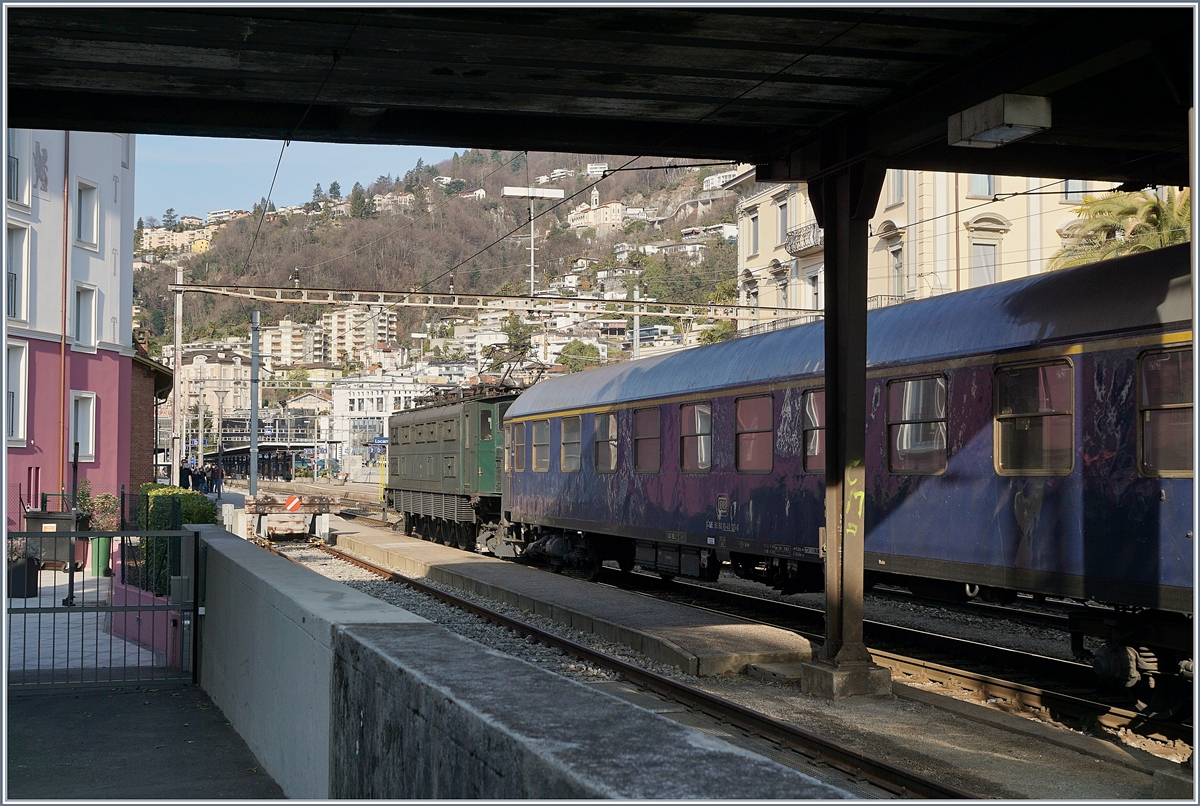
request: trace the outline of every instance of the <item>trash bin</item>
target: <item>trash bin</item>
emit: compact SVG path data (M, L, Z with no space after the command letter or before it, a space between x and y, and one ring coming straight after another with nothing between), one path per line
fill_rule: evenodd
M40 558L42 563L60 563L65 567L74 552L73 564L76 570L82 570L86 560L87 540L63 537L48 536L42 537L33 537L29 539L30 544L41 549ZM81 524L89 520L90 516L76 511L60 512L47 512L32 510L26 514L26 529L30 532L47 533L81 531Z
M91 567L92 575L96 577L113 575L109 566L111 551L111 537L99 537L90 539L91 547Z

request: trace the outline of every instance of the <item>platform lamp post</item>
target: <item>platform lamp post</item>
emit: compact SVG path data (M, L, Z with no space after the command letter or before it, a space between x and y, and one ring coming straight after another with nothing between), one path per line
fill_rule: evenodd
M216 500L220 501L225 473L223 462L223 405L229 390L225 389L216 389L215 393L218 399L217 432L217 448L216 481L217 493Z

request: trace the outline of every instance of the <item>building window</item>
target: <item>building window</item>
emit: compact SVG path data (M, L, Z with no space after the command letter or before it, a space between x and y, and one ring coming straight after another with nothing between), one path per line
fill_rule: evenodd
M99 240L97 236L99 221L98 187L94 184L80 180L77 185L76 200L76 223L75 234L77 242L90 246L96 246Z
M1032 476L1069 475L1073 465L1073 377L1070 363L1066 360L1040 365L998 368L996 375L995 432L996 448L996 472L1001 475Z
M25 297L28 277L27 258L28 230L18 227L8 227L6 231L6 244L7 280L5 292L6 306L6 315L10 318L25 319L26 305Z
M968 195L972 197L985 198L992 198L996 192L995 188L996 184L994 175L970 174L969 181Z
M811 473L824 473L826 468L825 425L825 394L823 389L804 391L802 402L803 413L802 436L805 447L804 470Z
M680 406L680 464L683 472L708 472L711 467L711 403L699 403Z
M740 472L770 472L773 464L773 398L769 395L738 399L735 404L736 422L736 469Z
M93 392L71 391L71 401L70 440L68 446L69 455L73 458L75 444L78 443L78 457L81 462L94 462L95 446L94 442L95 430L96 398Z
M911 475L939 474L945 471L947 460L946 417L947 388L945 378L941 376L892 381L887 386L889 447L888 454L889 470L893 473Z
M27 392L27 376L28 344L22 341L8 341L7 345L6 358L6 379L5 383L6 399L5 405L6 435L9 442L20 441L13 447L23 447L26 436Z
M550 429L548 420L532 421L532 471L537 472L548 472L550 463Z
M786 242L788 227L788 205L786 201L778 204L778 230L777 243L782 244Z
M889 246L889 253L891 261L892 295L898 297L904 297L906 284L903 243L898 240Z
M634 410L634 472L647 473L658 473L660 468L660 410L656 408Z
M1086 187L1085 180L1069 179L1064 181L1064 193L1063 200L1067 202L1079 202L1083 200Z
M971 287L978 287L996 282L998 243L994 242L982 242L973 240L971 244Z
M30 176L31 130L25 129L8 129L7 141L6 186L6 199L21 205L29 205L29 180Z
M595 415L594 426L594 462L595 468L598 472L607 473L615 472L617 465L617 440L618 430L616 413Z
M579 472L581 465L581 418L576 416L562 418L561 429L560 469L564 472Z
M96 343L96 289L83 286L77 286L75 296L74 321L74 340L77 345L88 347L94 347Z
M904 201L904 171L900 169L889 169L887 179L888 190L887 201L887 206L897 205Z
M376 400L377 411L384 412L385 398L383 397L378 397Z
M1140 360L1139 413L1140 456L1143 474L1147 476L1172 476L1193 477L1193 350L1188 348L1146 353Z
M759 250L759 218L757 214L750 217L749 228L748 248L749 250L748 254L753 255L757 254Z
M490 441L493 437L493 432L492 411L485 409L481 409L479 419L479 437L480 441Z

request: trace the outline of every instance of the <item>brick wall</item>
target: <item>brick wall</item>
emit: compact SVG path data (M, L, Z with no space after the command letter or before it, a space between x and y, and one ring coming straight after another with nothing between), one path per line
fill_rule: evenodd
M154 481L154 429L155 425L154 398L154 379L155 373L135 360L132 365L131 400L131 435L129 481L130 485L129 491L137 493L141 484Z

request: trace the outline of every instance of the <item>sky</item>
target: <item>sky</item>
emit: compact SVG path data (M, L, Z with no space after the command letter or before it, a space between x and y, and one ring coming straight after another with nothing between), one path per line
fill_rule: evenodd
M135 184L135 211L138 217L152 216L161 220L164 210L174 208L177 215L193 215L203 218L210 209L249 209L268 193L282 145L281 141L140 135L136 139ZM330 182L338 181L345 196L357 180L367 186L380 175L402 176L421 158L428 164L450 158L456 149L418 146L393 146L292 142L284 151L271 199L277 207L308 202L317 183L327 190Z

